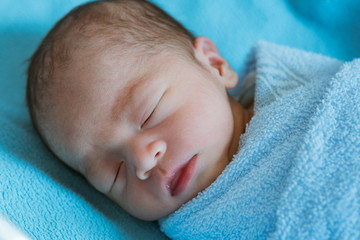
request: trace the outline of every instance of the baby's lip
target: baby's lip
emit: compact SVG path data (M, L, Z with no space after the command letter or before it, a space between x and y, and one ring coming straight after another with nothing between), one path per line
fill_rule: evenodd
M172 196L176 196L186 190L195 172L196 163L198 156L196 153L192 158L191 158L185 163L170 173L165 183L166 188Z

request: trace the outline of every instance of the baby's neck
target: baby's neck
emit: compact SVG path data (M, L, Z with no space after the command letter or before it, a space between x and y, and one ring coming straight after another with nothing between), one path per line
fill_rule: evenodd
M245 133L246 127L246 126L250 121L253 115L253 111L254 107L252 103L248 108L244 108L243 106L230 96L229 95L229 99L231 107L233 114L234 125L233 128L234 129L231 143L230 144L228 156L229 161L231 161L234 155L237 153L239 145L240 136L244 133Z

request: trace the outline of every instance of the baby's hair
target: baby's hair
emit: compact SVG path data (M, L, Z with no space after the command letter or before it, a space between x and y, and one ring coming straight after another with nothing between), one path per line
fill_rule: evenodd
M55 90L53 86L57 84L54 78L55 72L66 68L70 63L71 58L77 51L84 49L83 43L93 44L89 54L97 54L110 49L114 46L121 46L122 54L130 54L127 50L131 48L131 56L149 56L170 50L175 54L196 61L193 54L192 42L194 41L194 36L174 19L158 7L151 3L144 0L105 0L103 1L95 1L84 4L72 10L59 21L55 25L45 37L31 58L28 69L28 73L26 97L31 119L36 130L46 144L39 128L39 118L47 112L51 105L48 101Z

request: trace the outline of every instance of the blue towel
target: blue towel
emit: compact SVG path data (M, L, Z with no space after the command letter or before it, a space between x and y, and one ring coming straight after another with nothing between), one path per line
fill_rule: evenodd
M255 113L240 141L239 151L218 179L195 198L182 206L179 210L160 221L162 231L174 239L356 239L360 239L360 59L345 63L331 58L269 43L261 42L255 47L246 72L246 77L256 73L255 92Z
M8 1L0 1L0 189L0 214L33 239L166 239L155 222L146 222L134 219L102 195L94 190L82 177L65 166L47 151L32 128L24 100L25 92L27 61L45 34L56 21L72 8L90 0L72 0L68 1L58 0L24 0ZM236 71L240 71L248 52L254 41L261 39L314 51L344 60L348 60L360 55L359 40L360 29L358 24L360 17L358 13L360 0L311 1L313 0L248 1L230 0L224 1L160 0L150 0L171 14L197 35L206 35L214 41L222 54Z

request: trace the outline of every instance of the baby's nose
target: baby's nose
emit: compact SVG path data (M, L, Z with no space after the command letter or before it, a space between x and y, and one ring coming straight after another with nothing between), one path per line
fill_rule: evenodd
M151 170L157 165L159 160L163 157L166 151L167 146L165 142L161 140L155 140L146 145L144 149L140 150L140 152L135 161L136 161L136 176L141 180L145 180L151 176Z

